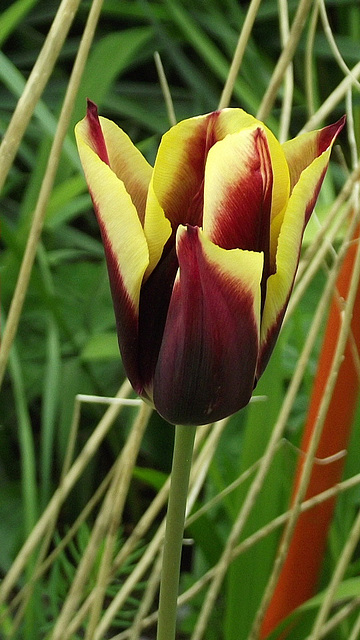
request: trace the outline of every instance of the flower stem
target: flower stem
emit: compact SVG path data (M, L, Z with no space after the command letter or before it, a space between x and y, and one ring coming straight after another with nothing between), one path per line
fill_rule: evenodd
M176 624L177 602L179 583L181 554L183 535L186 503L196 427L178 425L175 429L175 437L170 489L167 515L161 580L157 640L175 640Z

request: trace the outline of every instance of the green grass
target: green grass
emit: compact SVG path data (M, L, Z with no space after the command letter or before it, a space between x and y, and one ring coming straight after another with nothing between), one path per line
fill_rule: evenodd
M86 551L106 493L91 501L128 440L137 409L125 406L117 416L107 413L109 424L90 453L86 445L103 423L104 405L82 405L80 419L73 421L75 395L81 393L114 397L125 377L118 352L114 318L101 242L78 158L73 133L74 123L84 116L86 96L98 103L100 113L117 121L152 163L161 135L169 128L168 117L154 61L154 51L160 52L178 120L217 109L248 4L234 0L179 0L118 2L105 0L70 119L31 272L0 394L0 575L15 575L6 598L0 601L0 636L15 640L50 639L82 557ZM114 545L102 616L124 587L123 602L102 632L102 638L114 638L133 624L140 604L149 593L149 614L156 610L155 547L148 565L144 563L162 520L173 445L173 429L154 413L149 420L129 487L121 527ZM4 331L49 159L49 154L90 3L82 2L44 89L34 109L2 190L0 275L1 279L1 326ZM293 376L328 275L322 266L285 326L271 362L256 391L269 399L253 404L229 420L214 449L202 463L208 469L194 502L193 513L215 498L263 456ZM41 0L4 0L0 20L0 133L5 133L60 3ZM205 640L246 640L272 568L281 529L277 528L231 563L204 635ZM240 536L241 542L286 510L321 339L322 325L286 423L284 437ZM309 16L293 57L294 91L291 97L290 138L296 134L345 77L318 21L308 67L306 61L310 46ZM257 114L282 50L277 1L262 0L247 45L230 104ZM186 532L195 542L185 562L180 589L189 590L218 562L256 472L199 517ZM318 595L304 606L292 640L305 640L357 514L360 496L358 484L339 495ZM355 0L327 0L326 6L336 43L349 69L359 61L360 8ZM317 206L318 219L312 222L306 237L306 246L313 242L346 178L352 159L348 137L341 135L342 159L336 153ZM79 607L86 601L98 577L111 515L105 510L105 524L79 595ZM202 586L180 610L180 640L190 639L208 589ZM338 588L348 602L358 596L359 553L357 549ZM360 472L358 450L360 415L358 411L343 477L351 478ZM279 134L281 114L288 97L282 84L265 123ZM45 512L44 528L22 559L16 574L10 569L40 516ZM328 635L333 640L348 640L358 614L358 607ZM334 121L349 108L344 94L334 99L325 122ZM359 145L359 90L355 85L351 99L355 137ZM53 506L52 497L71 467L75 470L71 485ZM164 499L133 538L134 528L163 491ZM71 639L85 637L88 620L86 614L71 632ZM285 2L291 24L299 2ZM140 565L139 576L125 593L133 570ZM74 450L69 462L66 454L74 436ZM124 557L118 566L113 559L124 548ZM334 244L338 249L344 235L343 227ZM70 628L77 611L73 612L64 627ZM30 600L20 600L24 585ZM315 96L311 105L308 90L309 82ZM210 442L211 434L204 431L205 442Z

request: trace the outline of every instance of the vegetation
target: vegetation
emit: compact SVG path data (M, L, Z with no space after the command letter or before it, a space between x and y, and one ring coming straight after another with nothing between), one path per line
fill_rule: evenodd
M333 450L318 460L318 441L326 446L327 430L322 431L346 344L353 358L347 374L354 412L336 418L335 428L349 434L342 479L334 477L327 489L337 503L324 550L319 548L321 575L313 579L313 596L291 615L291 640L355 640L360 636L359 561L360 410L356 400L360 378L359 337L359 297L360 253L354 232L359 217L360 9L356 0L296 1L182 0L92 0L3 0L0 18L0 129L3 139L0 149L1 218L0 495L0 638L19 640L94 640L154 637L164 517L173 444L173 428L136 399L125 379L118 350L112 305L100 237L78 158L73 133L74 124L84 116L87 96L98 104L99 112L118 122L152 163L162 133L167 130L173 117L157 72L162 65L170 90L176 120L228 106L239 106L263 119L281 141L337 120L346 111L348 128L342 132L306 236L296 285L277 348L254 394L261 397L230 419L198 429L190 489L179 603L178 638L192 640L256 640L282 567L275 559L282 540L284 559L305 497L311 467L337 464L343 453ZM307 445L301 444L313 388L331 299L341 304L341 326ZM345 297L339 301L335 283L350 242L356 247ZM310 454L303 466L308 473L294 499L293 482L305 445ZM310 535L296 559L299 572L314 541ZM228 73L236 49L235 85ZM113 404L103 398L127 399ZM313 497L323 489L313 486ZM270 638L282 637L274 629Z

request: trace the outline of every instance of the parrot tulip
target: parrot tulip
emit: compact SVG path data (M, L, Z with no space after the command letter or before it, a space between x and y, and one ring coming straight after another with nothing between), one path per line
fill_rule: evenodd
M315 204L328 164L332 145L344 123L344 119L319 131L304 134L282 145L264 124L240 109L225 109L179 122L162 137L153 169L123 131L111 121L98 116L96 105L89 101L87 115L76 127L76 137L81 160L103 239L123 364L134 390L152 403L165 419L174 424L205 424L232 414L248 403L255 385L266 365L280 329L295 277L304 230Z

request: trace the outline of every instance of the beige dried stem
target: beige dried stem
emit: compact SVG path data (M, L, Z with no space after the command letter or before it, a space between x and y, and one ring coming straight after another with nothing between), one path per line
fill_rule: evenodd
M291 509L280 515L245 539L234 548L231 560L232 561L246 551L273 532L284 525L291 516ZM338 495L360 485L360 474L354 476L307 500L301 504L301 513L310 510L315 506L333 498ZM198 595L211 580L215 573L216 567L209 570L178 598L178 603L179 607L185 605ZM229 493L230 487L228 487L207 504L202 507L186 520L187 527L205 512L209 511L218 501ZM157 619L157 613L156 611L142 620L141 628L143 629L155 624ZM115 636L110 640L124 640L130 636L132 640L133 627L130 628ZM335 459L333 455L329 459L318 461L318 463L325 464L329 463ZM248 477L247 472L237 480L242 482ZM256 464L257 467L261 461L260 459ZM283 444L287 441L283 440Z
M0 191L1 191L13 162L28 124L34 112L35 108L51 74L67 35L81 0L62 0L48 34L27 82L24 90L18 102L8 127L4 135L0 148Z
M261 120L265 120L269 114L273 106L279 89L282 83L289 64L291 63L308 16L312 0L300 0L294 19L291 26L288 38L274 70L267 90L263 98L257 114L257 117Z
M292 110L294 86L294 77L292 60L290 61L287 67L284 77L284 92L281 109L280 120L279 135L278 137L281 144L288 139ZM283 50L290 36L289 24L288 5L287 0L278 0L281 43Z
M73 108L101 10L103 0L93 0L69 81L50 152L45 173L38 198L21 266L3 335L0 356L0 387L4 376L11 348L18 326L42 229L58 166L65 137L68 129ZM0 148L0 180L1 189L33 111L50 75L80 0L63 0L56 15L48 36L16 108Z
M197 454L194 460L190 480L190 488L187 506L187 512L191 511L206 478L208 468L215 452L219 438L228 421L229 420L225 419L215 424L209 433L205 442L205 434L203 428L197 430L197 435L195 445L195 453ZM142 558L135 570L136 580L131 576L128 584L124 583L123 587L111 602L104 615L94 634L94 640L102 640L106 632L109 628L116 613L143 574L144 566L140 569L143 559ZM152 546L151 555L150 552L145 562L147 568L149 561L154 562L158 551L163 541L165 526L165 521L163 521L155 535L156 545L153 539L148 547ZM201 441L204 441L202 449L199 449Z
M129 436L119 457L115 473L99 514L93 527L89 542L85 551L84 551L68 594L54 627L51 637L52 640L62 640L66 635L69 622L88 585L88 579L94 563L97 557L98 551L105 538L106 542L97 583L94 587L94 600L95 618L90 617L92 624L96 624L99 607L101 608L108 580L108 568L112 555L115 542L117 538L118 526L126 498L134 466L142 439L151 411L149 407L143 405L140 409L138 416L133 425Z
M292 515L286 526L273 571L271 575L248 640L257 640L261 624L277 583L291 540L296 523L301 511L300 507L305 495L310 479L316 452L321 436L324 423L343 356L346 343L349 335L354 303L360 275L360 245L359 245L348 298L345 306L342 324L331 368L312 436L309 445L308 451L303 468L298 490L293 504ZM317 636L315 632L310 640L315 640ZM344 242L345 252L347 247ZM355 225L352 225L353 233ZM320 627L323 622L321 618ZM319 627L315 627L317 632Z
M101 616L107 587L110 581L114 554L123 512L138 453L146 426L153 409L143 402L137 421L134 423L133 438L128 437L120 457L124 460L122 465L119 464L118 473L115 473L108 494L108 498L105 502L108 512L105 516L108 522L104 551L94 587L95 595L84 640L92 640L95 629Z
M111 405L107 410L104 415L84 446L81 452L72 465L62 482L57 489L39 520L18 554L13 564L4 578L0 586L0 603L5 603L11 591L15 585L23 571L30 556L41 542L48 528L59 508L66 498L82 474L89 462L93 457L121 410L121 405ZM125 381L117 393L116 397L123 398L129 394L130 388L128 381Z
M237 79L243 58L259 8L261 0L251 0L239 37L235 51L229 71L218 106L218 109L222 109L229 106L234 86Z

